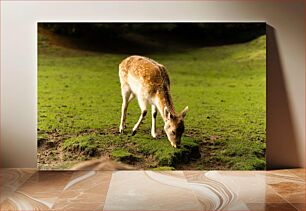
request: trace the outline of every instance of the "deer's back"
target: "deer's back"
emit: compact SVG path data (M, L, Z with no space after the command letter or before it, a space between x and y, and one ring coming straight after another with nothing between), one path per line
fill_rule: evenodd
M139 56L130 56L122 61L119 66L119 75L122 83L128 83L132 87L134 82L136 83L149 92L153 92L161 88L169 88L170 84L169 77L164 66L151 59L145 57Z

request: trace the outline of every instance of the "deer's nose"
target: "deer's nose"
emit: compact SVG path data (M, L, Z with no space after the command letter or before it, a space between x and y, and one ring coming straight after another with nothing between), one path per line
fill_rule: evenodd
M177 148L177 145L176 144L171 142L171 145L175 148Z

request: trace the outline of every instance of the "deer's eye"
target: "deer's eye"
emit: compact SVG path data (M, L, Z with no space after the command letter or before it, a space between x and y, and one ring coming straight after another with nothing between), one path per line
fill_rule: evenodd
M172 134L175 135L175 131L172 131Z

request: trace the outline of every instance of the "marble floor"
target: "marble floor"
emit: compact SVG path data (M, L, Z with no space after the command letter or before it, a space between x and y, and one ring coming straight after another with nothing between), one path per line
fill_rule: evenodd
M39 171L31 169L1 169L0 175L1 183L1 197L0 204L1 210L109 210L278 210L305 210L305 169L294 169L267 171L150 171Z

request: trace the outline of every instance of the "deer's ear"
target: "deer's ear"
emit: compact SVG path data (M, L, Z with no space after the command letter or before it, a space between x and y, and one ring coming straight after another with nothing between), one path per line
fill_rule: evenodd
M167 107L165 107L164 110L164 115L168 120L173 118L173 116Z
M182 118L186 118L185 117L189 108L188 107L187 105L181 113Z

